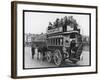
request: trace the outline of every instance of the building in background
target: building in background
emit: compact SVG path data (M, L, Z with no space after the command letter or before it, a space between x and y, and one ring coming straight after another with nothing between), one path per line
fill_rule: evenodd
M25 46L29 46L34 45L32 46L41 45L43 46L45 42L46 38L46 34L40 33L42 34L32 34L29 33L25 34L25 38L24 36L25 41L24 42Z
M30 33L26 33L24 37L24 42L25 46L30 46L32 41L32 38L34 35Z

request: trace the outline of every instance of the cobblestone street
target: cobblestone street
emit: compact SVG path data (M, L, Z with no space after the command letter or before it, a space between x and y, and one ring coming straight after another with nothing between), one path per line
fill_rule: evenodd
M37 56L35 53L34 58L33 60L32 57L31 48L29 47L25 47L25 57L24 55L25 59L25 66L23 67L28 68L38 68L51 67L58 67L56 65L52 63L48 63L47 61L37 60ZM67 60L66 61L63 66L68 67L78 66L83 65L89 65L89 52L87 51L83 51L82 54L81 59L78 63L77 61L77 64L73 64Z

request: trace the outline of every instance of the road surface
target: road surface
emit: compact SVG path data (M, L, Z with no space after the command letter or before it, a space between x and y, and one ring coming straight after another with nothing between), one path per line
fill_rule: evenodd
M52 67L58 67L53 63L48 63L47 61L37 60L37 56L35 53L34 58L33 60L32 57L31 48L29 47L25 47L24 51L25 49L25 57L24 55L25 59L24 57L25 61L25 62L24 66L25 64L24 68L39 68ZM63 66L66 67L70 67L84 65L89 65L89 52L87 51L83 51L81 57L80 61L79 61L75 64L72 63L68 60L67 59Z

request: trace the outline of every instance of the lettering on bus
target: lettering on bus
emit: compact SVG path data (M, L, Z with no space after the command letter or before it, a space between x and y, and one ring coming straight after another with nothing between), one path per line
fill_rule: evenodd
M47 30L47 34L55 33L60 32L62 32L62 27L58 27L60 28L51 29L53 30Z

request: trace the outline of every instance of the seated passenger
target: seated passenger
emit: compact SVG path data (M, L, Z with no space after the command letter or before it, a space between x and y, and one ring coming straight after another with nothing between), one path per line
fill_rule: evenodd
M52 29L53 26L51 22L49 22L48 30Z

